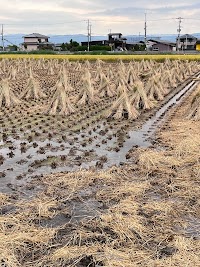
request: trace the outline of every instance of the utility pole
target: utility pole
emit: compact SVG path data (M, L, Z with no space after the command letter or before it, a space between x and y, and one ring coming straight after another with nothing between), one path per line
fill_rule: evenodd
M4 25L2 23L2 33L1 31L2 38L2 42L3 52L5 50L4 41Z
M88 43L88 53L90 50L90 21L88 18L87 23L87 29Z
M147 51L147 45L146 47L147 43L147 13L145 13L145 20L144 33L144 40L146 49Z
M90 44L92 40L92 24L90 24Z
M176 18L178 19L178 26L177 33L178 31L177 44L177 51L179 51L180 47L180 36L182 25L181 27L182 19L184 18L181 17Z

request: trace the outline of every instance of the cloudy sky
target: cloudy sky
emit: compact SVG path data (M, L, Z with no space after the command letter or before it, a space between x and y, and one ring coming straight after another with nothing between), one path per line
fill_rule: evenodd
M144 13L147 12L147 24L148 26L147 33L152 35L155 34L159 35L164 33L171 34L177 33L178 22L177 17L183 17L182 26L182 33L194 33L200 31L199 25L200 19L200 0L195 0L190 1L182 0L170 0L166 1L162 0L134 0L72 0L0 0L0 24L5 24L5 34L16 33L26 33L39 32L45 34L86 34L87 28L86 20L90 19L92 26L92 31L93 35L106 35L109 31L116 32L121 32L124 34L144 34Z

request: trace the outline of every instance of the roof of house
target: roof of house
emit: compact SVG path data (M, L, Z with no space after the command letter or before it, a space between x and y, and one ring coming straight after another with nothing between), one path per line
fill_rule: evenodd
M24 36L24 38L45 38L45 39L50 37L37 33L34 33Z
M129 41L125 43L128 45L144 45L144 41Z
M108 35L110 36L115 35L122 35L122 33L109 33Z
M23 42L22 45L38 45L38 42Z
M163 44L173 46L177 45L173 42L172 42L165 40L159 40L149 39L148 41L154 42L154 44Z
M54 43L50 42L42 42L37 44L40 46L47 45L54 45Z
M185 35L181 35L180 38L180 39L184 39L188 38L192 39L196 39L198 38L194 36L189 34L183 34Z
M53 45L58 46L62 46L63 43L56 43Z
M40 42L42 43L36 42L23 42L22 45L28 45L26 46L33 45L41 46L48 45L55 45L51 42Z

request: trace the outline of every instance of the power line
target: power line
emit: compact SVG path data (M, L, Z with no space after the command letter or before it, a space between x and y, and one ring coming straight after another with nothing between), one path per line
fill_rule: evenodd
M85 21L84 18L83 20L67 21L60 22L44 23L31 22L27 23L21 22L23 23L2 23L6 26L25 26L29 25L31 26L35 25L42 26L62 25L68 24L79 23ZM89 21L93 22L115 22L126 23L143 22L143 20L121 20L105 19L99 20L96 19L92 20ZM158 19L148 19L148 22L161 21L167 21L176 19L178 18L160 18ZM200 18L182 18L180 19L195 20L200 20Z
M73 23L77 23L85 21L86 20L79 20L75 21L68 21L62 22L46 23L34 23L36 22L29 23L23 24L25 23L4 23L4 25L11 26L25 26L27 25L34 26L32 25L36 26L34 25L41 26L45 26L60 25L69 24Z
M5 32L4 26L7 25L6 30L10 27L9 26L15 25L16 27L21 25L26 26L26 25L29 26L29 25L33 27L38 25L42 26L63 25L67 24L80 23L86 20L77 20L73 21L67 21L50 23L46 24L36 23L22 23L24 24L16 23L8 23L2 24L2 32L0 37L2 37L2 34L3 32L4 38L5 36L4 30ZM108 20L97 20L93 19L87 20L87 35L88 39L88 48L89 46L91 41L92 35L92 26L91 22L117 22L131 23L138 22L144 23L144 20L132 20L126 21L128 20L124 20L118 21L120 20L115 20L108 18ZM200 20L200 18L187 18L183 17L173 18L167 18L153 19L149 19L149 16L148 18L148 22L165 21L174 20L174 21L178 19L178 30L177 28L178 34L178 38L179 44L180 46L180 39L179 41L182 26L181 25L183 19L186 20ZM144 36L145 40L147 37L147 30L149 34L147 23L147 13L145 13L145 14ZM12 37L12 39L18 39L18 37ZM58 38L58 34L54 37ZM101 35L106 35L105 32ZM100 35L101 34L99 32L98 35ZM71 34L72 37L74 34ZM53 35L50 36L53 38ZM66 35L66 36L70 36L70 35ZM3 45L3 41L2 39L2 43ZM152 30L152 26L151 29L149 30ZM7 39L7 34L6 37ZM62 36L64 35L59 35Z
M111 19L109 20L105 19L103 20L92 20L90 21L97 22L110 22L108 21L115 22L122 22L126 23L135 22L143 22L143 20L115 20ZM167 18L165 19L152 19L148 20L149 22L154 21L168 21L170 19L175 19L173 18Z
M9 26L25 26L29 25L31 26L35 25L40 26L45 26L60 25L76 23L84 22L86 20L78 20L74 21L65 21L61 22L47 23L39 23L35 22L23 23L4 23L4 25ZM99 20L93 19L95 20L89 20L92 22L122 22L126 23L135 22L143 22L143 20L115 20L111 19L107 20ZM151 19L147 20L150 22L155 21L166 21L175 18L169 18L163 19L163 18L161 19ZM194 19L196 20L200 20L200 19Z

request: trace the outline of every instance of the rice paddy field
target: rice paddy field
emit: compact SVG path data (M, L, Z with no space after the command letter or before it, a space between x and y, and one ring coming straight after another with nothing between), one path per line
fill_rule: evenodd
M0 266L9 267L66 267L96 267L101 266L112 267L176 267L200 267L200 84L200 66L198 56L147 56L141 60L135 56L110 57L104 56L49 56L1 55L0 64Z
M2 58L9 59L7 58L14 59L21 59L25 58L28 59L30 58L35 59L39 59L43 58L48 59L58 59L63 60L78 61L78 60L82 61L86 60L93 61L100 59L106 61L114 62L120 60L126 61L135 60L140 61L144 59L147 60L154 60L163 62L167 59L172 60L180 60L199 61L200 59L200 54L193 54L195 55L187 54L168 54L164 55L158 54L152 55L148 54L144 55L115 55L83 55L85 54L77 55L50 55L25 54L0 54L0 59L4 59Z

